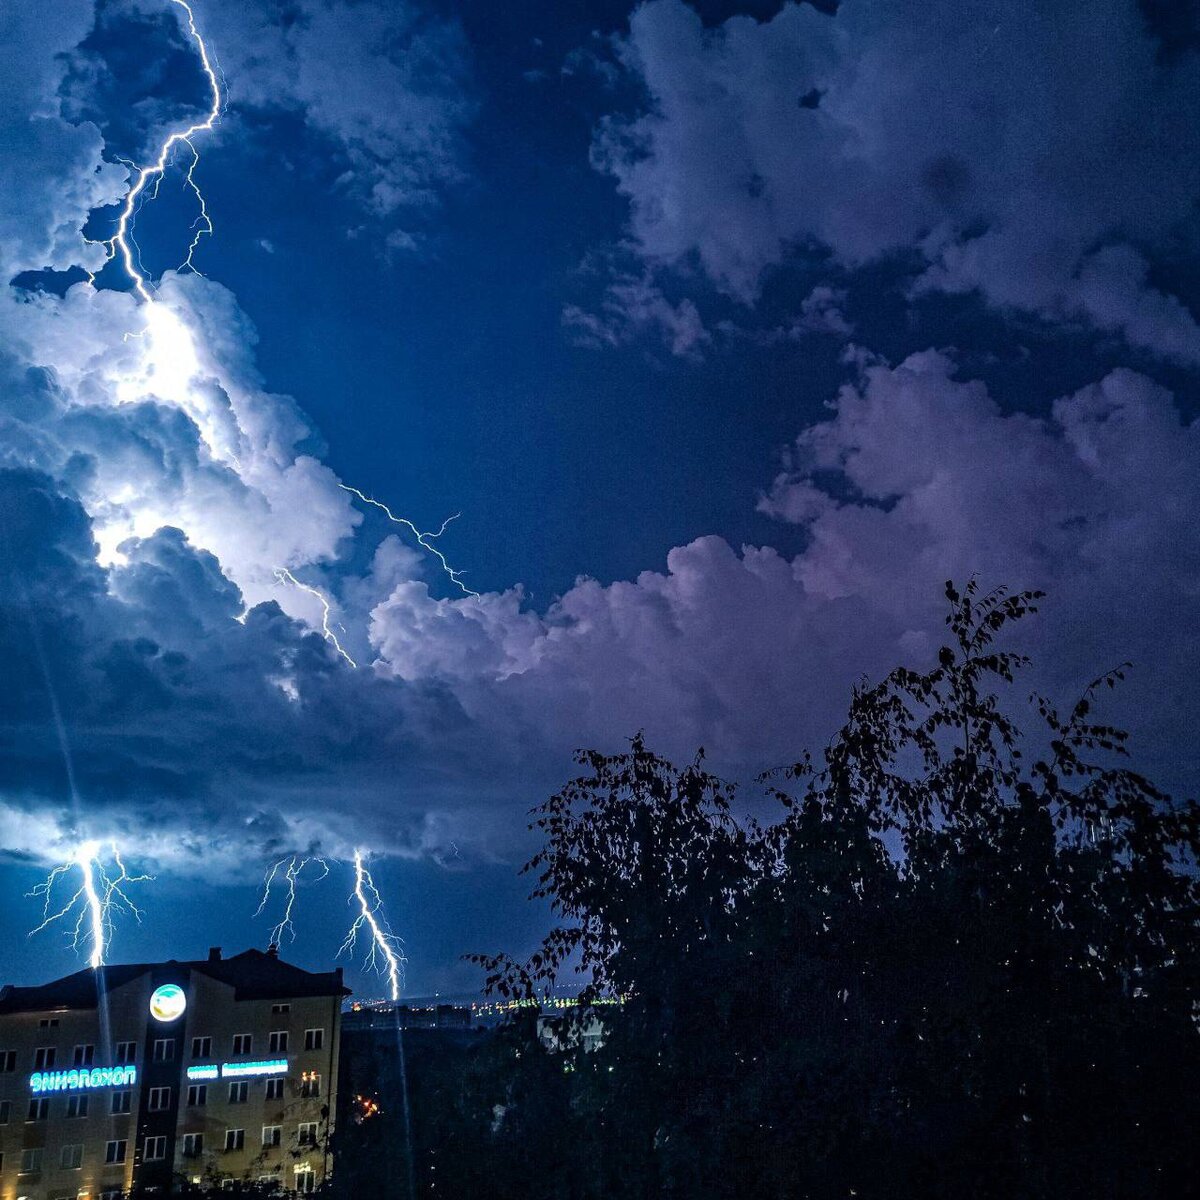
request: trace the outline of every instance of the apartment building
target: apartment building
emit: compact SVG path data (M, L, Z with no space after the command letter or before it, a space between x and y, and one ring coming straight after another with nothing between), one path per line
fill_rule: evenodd
M346 994L341 971L315 974L281 961L274 946L268 951L249 950L227 959L215 948L204 961L105 966L34 987L5 987L0 993L0 1200L112 1200L131 1189L166 1192L176 1182L275 1181L287 1191L312 1192L330 1170L329 1142L336 1105L341 1007Z

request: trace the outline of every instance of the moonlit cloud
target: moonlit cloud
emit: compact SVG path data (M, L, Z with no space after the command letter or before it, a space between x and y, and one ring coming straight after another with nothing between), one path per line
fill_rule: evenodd
M647 264L660 269L697 264L720 292L752 306L771 268L815 248L851 270L890 254L917 263L910 284L916 292L978 293L996 307L1034 312L1050 320L1083 321L1178 363L1200 364L1200 327L1187 307L1151 278L1151 255L1169 255L1194 242L1200 175L1200 126L1192 119L1200 96L1200 61L1194 53L1164 54L1137 0L1073 0L1050 7L1033 0L994 6L939 1L918 6L874 0L846 0L831 17L806 4L787 4L767 22L739 15L710 30L683 0L652 0L634 10L618 59L647 97L640 110L613 113L598 130L594 157L628 200L632 245Z

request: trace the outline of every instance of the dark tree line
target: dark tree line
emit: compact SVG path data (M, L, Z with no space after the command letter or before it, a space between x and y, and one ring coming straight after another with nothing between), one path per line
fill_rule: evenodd
M577 1016L551 1041L539 1036L535 1008L466 1053L426 1117L438 1145L417 1150L420 1194L546 1200L864 1198L1178 1197L1196 1187L1200 1041L1197 979L1198 809L1174 802L1128 766L1124 734L1096 717L1097 701L1122 679L1123 667L1100 676L1067 712L1036 696L1026 706L1014 684L1026 660L1003 648L1009 626L1036 611L1038 593L980 595L973 583L961 591L947 584L949 637L931 671L900 670L854 692L847 722L819 759L807 757L762 779L781 804L782 819L767 826L735 817L734 786L706 771L703 756L679 769L635 739L627 754L580 753L582 772L535 813L545 843L528 867L561 921L529 962L481 955L494 993L536 1000L576 966L590 979ZM604 1045L589 1052L580 1037L592 1019L603 1021ZM621 1008L587 1006L601 997L622 997Z

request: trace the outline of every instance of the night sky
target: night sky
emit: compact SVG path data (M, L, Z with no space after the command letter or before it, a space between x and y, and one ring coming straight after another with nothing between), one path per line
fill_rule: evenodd
M179 272L199 215L182 148L135 222L136 249L156 297L146 306L104 249L132 180L169 133L204 118L208 86L181 7L166 0L61 0L0 11L0 881L0 981L35 983L85 961L54 928L25 939L43 912L31 889L84 840L117 840L144 919L116 915L113 961L185 957L268 942L282 894L255 919L264 871L293 855L325 857L302 875L287 958L326 968L349 926L352 851L367 848L388 919L406 944L410 993L471 990L479 979L463 952L529 948L546 921L516 871L532 850L526 812L569 776L577 745L618 752L639 729L667 755L706 754L760 808L756 773L825 744L858 681L936 655L946 578L1047 590L1024 646L1037 658L1028 685L1062 699L1125 658L1135 665L1109 715L1131 727L1139 765L1186 796L1199 783L1197 609L1200 595L1200 6L1148 0L798 4L399 3L382 0L194 0L195 23L219 70L224 105L214 130L197 134L195 175L214 228ZM344 482L429 531L461 512L436 544L475 595L465 595L410 533L338 485ZM352 987L379 994L360 957L346 962Z

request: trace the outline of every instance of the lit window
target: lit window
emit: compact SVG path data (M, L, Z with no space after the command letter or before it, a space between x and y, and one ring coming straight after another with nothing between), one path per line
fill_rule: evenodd
M157 1062L173 1061L175 1057L175 1039L171 1038L165 1039L155 1039L153 1047L153 1060Z
M86 1066L90 1067L94 1065L95 1053L95 1046L91 1044L84 1045L75 1045L73 1055L73 1066L77 1067Z
M207 1102L207 1085L203 1084L196 1085L194 1084L188 1087L187 1105L191 1107L199 1107L206 1106Z
M191 1044L191 1055L192 1059L209 1058L212 1054L212 1039L209 1035L202 1037L193 1037Z
M318 1098L321 1094L321 1077L319 1073L313 1072L306 1072L302 1074L301 1095L304 1098Z
M269 1049L271 1054L279 1054L286 1053L288 1048L288 1031L272 1031L269 1036Z
M249 1055L252 1051L252 1035L247 1033L234 1035L233 1042L233 1055Z
M106 1144L105 1164L121 1164L126 1161L127 1149L127 1143L125 1139L108 1141Z
M244 1129L227 1129L225 1137L225 1151L238 1151L244 1149Z
M248 1081L243 1080L229 1083L229 1103L236 1104L246 1103L248 1099Z
M149 1102L148 1107L150 1111L162 1111L169 1109L171 1101L171 1089L167 1087L152 1087L149 1091Z
M199 1157L203 1151L203 1133L190 1133L184 1135L183 1142L183 1153L184 1157L191 1158Z
M162 1135L147 1136L144 1141L144 1161L160 1161L166 1158L166 1137Z
M35 1050L34 1065L35 1070L42 1071L50 1069L54 1067L56 1059L56 1047L40 1047Z
M281 1133L282 1127L278 1125L264 1125L262 1128L262 1145L265 1147L277 1147L281 1145Z
M315 1146L317 1141L317 1122L308 1122L299 1124L298 1129L298 1144L302 1146Z
M75 1094L68 1097L66 1114L68 1118L84 1118L88 1116L90 1097L86 1094Z
M122 1090L112 1093L111 1110L111 1114L116 1115L127 1114L131 1112L131 1104L132 1092L129 1090Z
M323 1042L324 1028L314 1028L305 1030L305 1051L320 1051L323 1047Z
M28 1111L26 1120L30 1122L44 1121L48 1118L49 1112L49 1098L45 1097L35 1097L30 1099Z
M125 1041L116 1043L116 1063L119 1065L126 1065L134 1063L136 1059L136 1043L132 1041Z
M284 1078L273 1078L266 1081L266 1091L265 1098L268 1100L282 1100L284 1097Z
M81 1169L83 1159L83 1145L79 1144L63 1145L60 1152L60 1169Z
M41 1170L42 1156L42 1152L41 1148L32 1148L22 1150L20 1172L27 1173L37 1172Z

